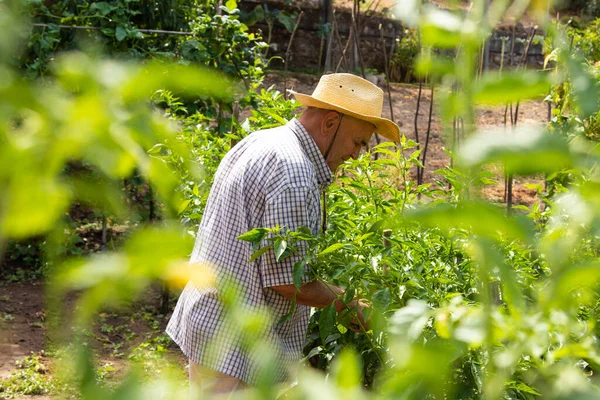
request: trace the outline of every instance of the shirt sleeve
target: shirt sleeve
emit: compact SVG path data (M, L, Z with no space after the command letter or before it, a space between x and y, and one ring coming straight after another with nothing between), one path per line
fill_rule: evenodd
M310 226L309 215L310 199L308 187L292 187L285 190L266 204L264 217L263 226L269 228L279 226L283 232L290 231L295 231L302 226ZM295 252L283 259L276 261L274 252L272 249L268 251L261 257L260 266L260 272L262 276L263 283L263 287L267 287L294 284L293 277L294 265L298 262L303 260L308 250L306 242L300 241L294 246L299 252L299 254ZM311 279L305 274L303 278L303 283L307 282Z

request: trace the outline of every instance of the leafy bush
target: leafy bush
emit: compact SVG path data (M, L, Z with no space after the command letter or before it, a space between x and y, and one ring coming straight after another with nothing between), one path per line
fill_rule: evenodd
M415 77L414 68L414 64L420 51L418 36L416 30L412 29L406 29L403 36L400 39L396 38L396 45L390 63L390 80L400 82L411 82Z
M572 49L581 51L588 60L592 62L596 62L600 61L600 35L599 31L600 27L600 19L595 19L582 28L568 27L568 34L572 41Z
M33 354L17 361L15 369L8 378L0 380L0 393L1 397L14 398L15 396L42 395L54 392L58 389L58 385L55 379L53 379L49 373L49 369L43 361L41 355Z

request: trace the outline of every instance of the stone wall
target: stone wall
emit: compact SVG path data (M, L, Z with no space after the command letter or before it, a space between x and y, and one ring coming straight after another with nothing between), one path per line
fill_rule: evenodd
M350 10L343 10L337 9L333 17L333 13L324 11L321 5L323 0L316 0L309 2L303 2L303 16L297 31L291 48L289 69L334 70L341 59L342 52L348 40L352 18ZM402 27L399 21L377 16L367 17L360 15L358 22L360 26L360 55L353 42L345 55L350 71L356 71L361 65L360 61L361 55L365 68L384 71L384 57L383 53L384 45L379 28L380 23L384 36L386 52L390 54L394 40L402 31ZM278 56L284 59L289 42L291 34L282 24L276 20L273 31L269 56ZM325 22L332 24L334 17L338 27L339 39L334 34L329 40L319 38L319 32ZM287 5L281 1L266 1L269 9L280 9L299 12L297 8L292 5ZM249 12L257 5L266 2L250 1L241 1L238 7ZM268 26L263 22L259 22L249 28L253 31L261 30L266 41ZM272 60L272 68L284 68L283 60ZM344 69L343 63L340 69ZM329 47L329 58L327 56Z
M323 0L302 1L303 16L291 47L289 66L291 70L334 71L342 59L342 52L347 42L352 22L351 10L336 9L335 16L322 5L328 3ZM350 72L358 72L361 64L367 69L385 72L385 63L384 48L389 58L399 38L403 35L403 27L399 21L385 17L360 15L358 22L360 26L360 53L353 42L349 47L346 56L347 63L341 62L340 70L344 72L346 63ZM490 69L498 68L501 60L502 38L508 38L505 45L504 66L516 65L521 59L525 47L529 29L518 24L516 27L502 27L495 31L489 41L490 51ZM283 69L285 57L291 34L280 22L275 21L268 57L282 57L271 61L271 67ZM271 10L276 9L299 12L298 6L287 4L282 0L259 1L248 0L239 2L239 7L248 12L258 5L266 3ZM541 67L544 60L541 43L534 44L530 47L527 65L531 67ZM325 22L332 23L335 17L339 33L339 41L335 34L328 39L321 39L318 34ZM265 42L267 34L267 23L259 22L249 28L253 31L262 31ZM513 53L511 58L513 31L515 44ZM383 32L385 44L380 37Z

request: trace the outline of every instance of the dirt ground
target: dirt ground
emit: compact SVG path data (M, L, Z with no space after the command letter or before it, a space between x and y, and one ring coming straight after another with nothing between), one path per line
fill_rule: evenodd
M400 125L401 131L407 138L416 140L414 124L419 89L418 85L392 83L390 88L393 106L394 121ZM434 90L434 104L430 135L430 139L425 166L425 182L430 182L435 175L434 171L449 166L450 159L445 151L444 136L437 105L437 95ZM527 101L520 104L518 119L519 127L530 126L542 126L547 120L547 104L541 101ZM513 188L513 203L531 206L537 199L536 191L525 186L527 184L538 184L542 182L541 178L531 177L520 177L516 176ZM504 127L505 106L480 107L477 111L477 122L478 128L483 130ZM318 82L318 76L294 73L289 75L287 82L287 88L303 93L311 94ZM431 89L423 88L418 119L417 123L420 141L424 142L428 125L429 108L431 100ZM483 192L486 198L495 202L502 202L504 197L504 178L501 174L496 174L497 185L485 187ZM279 91L283 92L285 85L283 72L275 72L267 74L264 83L265 88L274 85ZM383 111L383 116L387 118L391 115L386 87L380 84L385 93Z
M4 316L0 321L0 379L6 378L15 365L15 361L28 355L32 352L38 352L44 349L44 329L42 325L45 313L44 307L43 286L39 284L13 284L5 286L0 286L0 316Z
M0 380L7 378L16 367L16 362L31 354L42 355L41 363L47 368L46 373L50 376L56 372L55 360L44 353L54 344L49 337L47 310L44 305L45 301L44 285L40 282L26 283L0 283ZM109 365L111 369L107 381L122 379L129 365L128 355L137 346L163 333L170 316L162 316L157 313L160 291L158 287L151 287L143 298L132 304L130 308L114 312L108 311L99 315L99 321L88 337L99 367ZM165 361L180 366L183 373L187 360L176 346L172 345L166 349ZM66 297L64 304L64 310L73 310L76 306L76 294ZM62 323L63 336L57 340L64 341L70 333L70 323ZM42 395L20 397L19 399L31 399L46 400L52 397ZM106 327L115 328L107 332ZM0 400L5 399L0 392Z

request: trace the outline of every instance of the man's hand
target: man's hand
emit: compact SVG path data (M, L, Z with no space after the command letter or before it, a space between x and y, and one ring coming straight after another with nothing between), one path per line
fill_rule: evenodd
M360 332L364 330L366 332L370 330L370 326L368 320L364 318L363 309L370 308L370 304L364 299L360 300L354 300L346 304L345 304L339 299L335 301L336 312L340 313L344 310L349 310L353 313L353 318L348 328L355 332Z
M355 332L359 332L363 330L368 331L370 327L363 314L363 309L370 308L368 302L364 300L354 300L345 304L339 299L340 295L344 293L344 290L336 286L325 284L318 281L314 281L302 285L299 291L294 285L289 285L275 286L271 288L292 302L295 294L297 304L320 308L328 307L333 301L338 313L347 309L352 311L353 319L349 328Z

